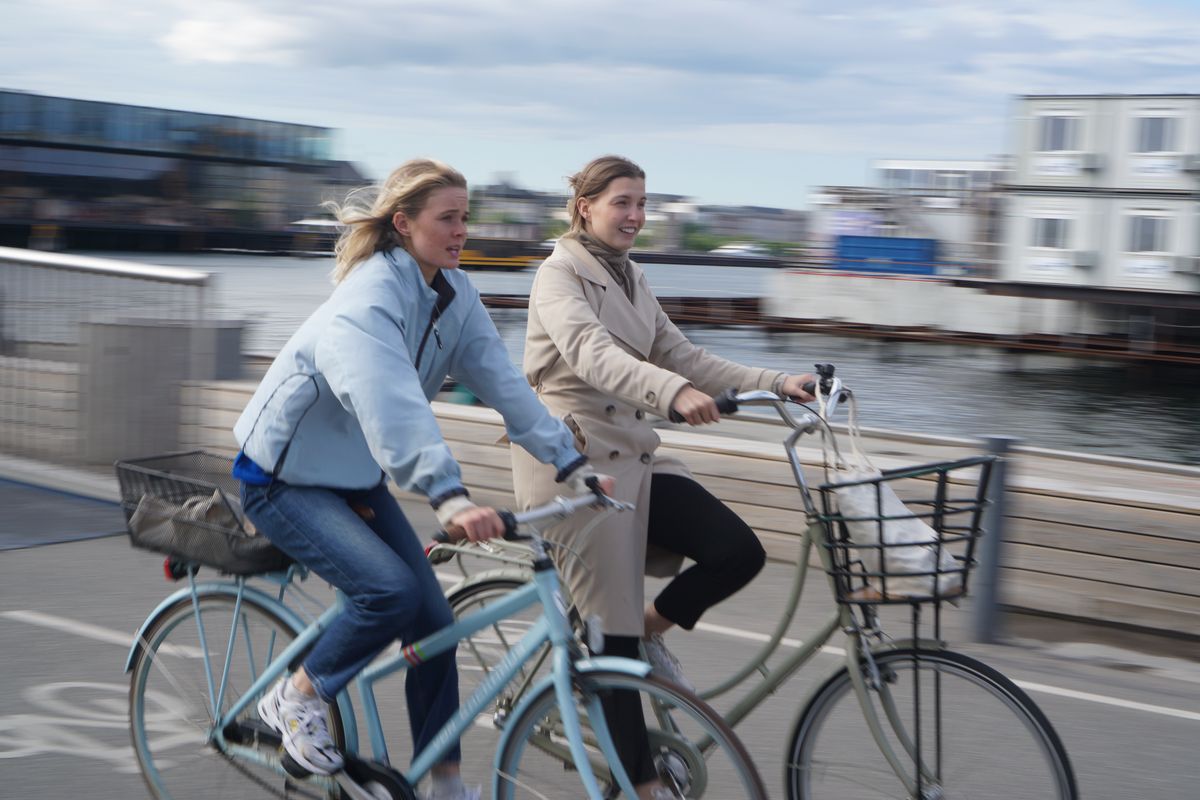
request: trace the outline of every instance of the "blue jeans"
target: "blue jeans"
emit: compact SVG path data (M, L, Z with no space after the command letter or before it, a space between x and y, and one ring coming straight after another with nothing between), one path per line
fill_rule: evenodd
M353 491L294 486L278 481L266 486L242 485L244 513L272 543L346 594L346 604L315 644L302 664L322 700L330 702L370 661L396 639L408 644L450 625L454 617L417 536L399 506L383 484L369 490ZM456 711L460 700L454 648L407 671L406 694L415 752L419 753ZM444 760L456 762L462 758L457 743ZM373 513L373 519L365 520L350 504Z

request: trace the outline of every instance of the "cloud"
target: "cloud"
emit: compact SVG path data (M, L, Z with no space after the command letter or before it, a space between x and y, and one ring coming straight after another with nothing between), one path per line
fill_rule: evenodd
M232 2L219 2L208 5L171 25L170 29L159 41L169 54L182 63L249 64L287 65L298 62L302 54L302 48L310 39L306 23L302 20L262 12L249 5Z
M569 166L543 166L544 158L577 159L584 151L614 147L712 163L758 158L803 160L831 170L881 157L989 156L1004 147L1013 94L1194 91L1200 64L1200 6L1179 0L912 0L845 0L833 10L825 0L608 0L602 4L552 0L220 0L204 7L191 0L125 0L120 21L102 0L44 0L13 7L0 31L0 74L10 88L325 125L345 130L351 159L366 158L377 173L413 149L494 163L492 168L549 174L556 183ZM866 169L855 169L844 181L861 181Z

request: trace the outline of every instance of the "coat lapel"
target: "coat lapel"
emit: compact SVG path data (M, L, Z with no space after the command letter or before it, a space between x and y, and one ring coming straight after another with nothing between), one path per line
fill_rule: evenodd
M570 254L572 263L578 275L585 280L604 288L596 313L599 320L612 336L643 357L648 357L653 347L655 334L655 310L649 298L644 296L647 290L644 282L639 280L638 269L634 264L631 279L635 288L635 302L631 302L618 285L612 280L604 266L577 241L563 237L558 243Z

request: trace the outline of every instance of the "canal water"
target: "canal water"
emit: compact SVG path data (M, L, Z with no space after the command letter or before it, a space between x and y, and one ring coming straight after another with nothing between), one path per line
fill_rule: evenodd
M1008 353L999 348L896 342L805 333L768 332L754 328L682 325L690 339L714 353L746 364L807 372L816 361L832 362L859 398L863 426L962 437L998 434L1014 436L1034 446L1200 465L1200 369L1131 364L1053 355ZM216 275L216 295L223 314L250 322L244 349L254 353L275 353L301 321L329 295L332 259L234 255L118 255L122 258L202 270ZM768 289L769 269L650 264L644 267L651 285L659 296L762 296ZM527 294L534 270L510 273L469 272L481 293ZM492 315L516 363L520 363L525 325L524 309L492 309Z

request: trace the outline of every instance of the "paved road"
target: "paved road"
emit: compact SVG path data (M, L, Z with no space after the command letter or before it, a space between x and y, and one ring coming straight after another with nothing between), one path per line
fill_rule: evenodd
M0 558L0 778L5 798L125 798L145 795L128 743L126 724L126 679L121 666L135 625L171 587L162 580L158 556L131 550L123 538L110 538L5 552ZM981 657L1021 682L1051 717L1071 752L1084 796L1090 800L1171 799L1199 797L1200 767L1194 744L1200 734L1200 669L1193 662L1086 644L1029 640L1003 646L964 645L962 649ZM671 636L672 645L697 683L709 686L738 653L744 653L771 625L770 611L786 598L789 568L772 564L753 586L710 614L696 633ZM780 793L782 743L807 688L835 662L822 655L738 728L774 793ZM804 603L810 610L788 634L801 639L806 625L827 609L823 581L816 581ZM951 638L961 643L966 611L953 612L948 621ZM487 775L483 753L471 755L467 771L480 782Z

